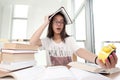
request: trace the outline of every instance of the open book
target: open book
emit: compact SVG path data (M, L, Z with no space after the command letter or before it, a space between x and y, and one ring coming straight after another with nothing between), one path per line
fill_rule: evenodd
M83 71L79 69L71 67L69 70L66 66L57 66L49 67L39 66L35 66L30 68L25 69L12 72L5 74L7 75L2 75L0 79L0 80L3 79L3 80L9 77L10 78L14 80L88 80L89 77L89 80L99 80L97 79L102 80L111 80L111 79L100 74L96 74L85 71ZM85 74L87 75L84 75Z
M76 68L87 71L95 73L108 74L117 73L115 72L120 72L120 68L116 67L116 68L109 69L105 69L100 67L97 65L91 63L87 63L75 62L70 62L68 65L73 67Z
M50 66L52 67L47 67L43 74L43 76L38 79L40 80L76 80L76 79L68 68L64 66L52 66L54 67Z
M59 12L63 14L64 15L67 22L67 24L71 24L72 22L71 18L70 17L64 7L60 7L57 11L52 14L49 18L50 19L56 14Z
M43 72L45 69L45 67L41 66L33 66L35 67L26 68L21 70L9 72L6 72L0 71L0 80L2 79L3 80L9 79L8 80L10 79L11 80L38 80L38 77L41 77L43 73Z

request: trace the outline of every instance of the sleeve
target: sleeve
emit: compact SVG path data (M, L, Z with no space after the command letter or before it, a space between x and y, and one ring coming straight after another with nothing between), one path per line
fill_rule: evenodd
M50 43L50 39L46 37L46 38L41 39L41 42L42 46L40 48L40 50L43 50L47 49Z
M68 37L66 43L67 41L67 43L70 47L73 52L75 53L80 47L77 43L75 39L72 37Z

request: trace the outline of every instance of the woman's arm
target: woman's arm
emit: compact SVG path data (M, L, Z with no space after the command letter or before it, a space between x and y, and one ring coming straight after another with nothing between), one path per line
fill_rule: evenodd
M96 63L100 66L104 68L114 68L117 63L117 59L118 60L116 55L114 52L113 54L109 56L110 60L110 62L107 58L105 61L105 64L102 62L103 61L97 58L96 57L98 56L94 54L83 48L81 48L77 50L76 55L82 58L83 58L88 61L95 63L95 61L97 62ZM96 59L96 60L94 59L96 58Z
M41 42L40 37L42 34L44 30L48 24L49 23L48 16L45 16L45 18L44 22L35 32L32 36L30 40L30 44L34 45L41 46Z
M78 56L86 60L94 63L94 61L97 56L97 55L94 54L87 50L83 48L79 48L76 53L77 55Z

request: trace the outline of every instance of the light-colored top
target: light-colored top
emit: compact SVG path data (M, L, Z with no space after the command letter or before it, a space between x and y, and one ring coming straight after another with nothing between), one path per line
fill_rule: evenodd
M67 37L65 40L65 42L56 43L54 40L47 37L43 39L41 39L42 47L41 45L40 50L46 50L47 56L47 65L49 66L64 65L65 65L72 61L72 57L73 53L74 53L80 48L77 44L74 38L72 37Z

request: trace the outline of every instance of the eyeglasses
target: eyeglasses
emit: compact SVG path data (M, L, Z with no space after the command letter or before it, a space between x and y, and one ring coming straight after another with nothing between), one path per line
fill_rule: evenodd
M59 24L63 25L65 23L62 21L53 21L53 23L58 25Z

